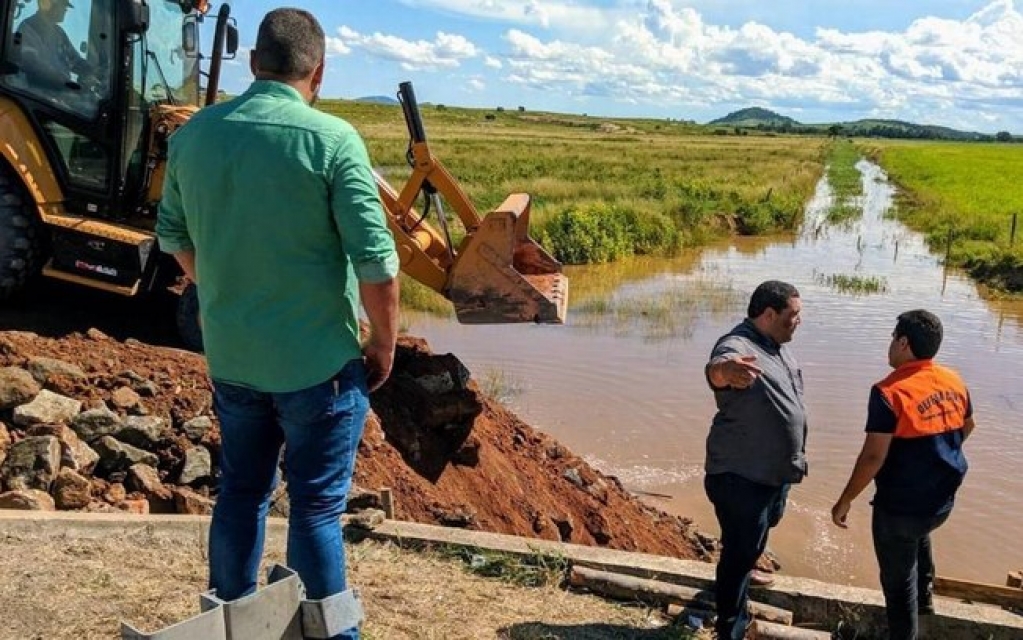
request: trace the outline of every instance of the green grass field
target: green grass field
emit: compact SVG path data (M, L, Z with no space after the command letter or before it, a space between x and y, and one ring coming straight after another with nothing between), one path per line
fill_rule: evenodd
M855 199L863 194L862 183L862 177L856 165L862 156L855 144L846 140L835 141L831 147L828 157L828 180L832 190L834 200L827 216L828 221L832 223L840 223L849 221L862 215L862 207L856 204Z
M490 211L512 192L529 192L533 198L532 233L562 261L571 264L608 262L629 255L664 255L732 231L757 234L794 228L800 219L802 210L822 172L827 143L822 139L791 137L702 135L699 127L668 120L627 120L516 111L500 111L421 105L423 119L433 154L449 169L481 212ZM349 120L365 138L374 164L397 189L410 175L405 159L408 135L398 106L324 100L319 107Z
M511 192L528 192L533 198L531 234L565 264L600 264L635 255L672 255L680 248L700 245L728 233L763 234L794 229L827 163L837 202L831 217L835 222L858 209L841 204L859 193L859 175L852 166L861 150L879 161L903 190L897 213L909 226L925 233L936 251L944 252L950 228L954 236L952 264L968 268L973 275L1001 290L1023 290L1023 237L1010 246L1011 213L1023 210L1023 145L894 141L851 143L810 137L770 135L714 135L703 127L672 120L618 119L512 110L472 109L423 104L420 108L433 153L455 177L482 214L494 208ZM400 190L410 172L405 157L409 138L399 106L324 99L319 106L350 121L365 138L375 167Z
M899 217L910 226L925 233L935 251L945 252L950 230L954 239L951 256L952 264L965 267L977 278L997 288L1012 291L1023 291L1023 228L1018 229L1014 246L1010 241L1013 213L1023 213L1023 145L887 141L873 146L868 152L877 159L904 191L899 203Z

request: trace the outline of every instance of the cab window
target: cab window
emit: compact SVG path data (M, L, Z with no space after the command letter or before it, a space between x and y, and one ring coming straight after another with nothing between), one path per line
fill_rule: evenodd
M96 118L101 103L110 98L112 62L115 58L115 40L111 0L27 0L16 4L13 19L4 21L9 32L4 34L3 73L0 79L7 87L27 94L53 107L85 119Z

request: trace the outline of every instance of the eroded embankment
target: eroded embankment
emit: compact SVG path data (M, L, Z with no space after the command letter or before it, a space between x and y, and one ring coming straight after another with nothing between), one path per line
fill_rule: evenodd
M208 513L216 496L216 461L220 444L204 360L199 355L128 340L122 343L94 330L52 339L25 332L0 332L0 480L4 486L0 504L7 507L108 511ZM392 379L374 397L358 459L356 484L370 490L391 487L400 519L689 558L710 557L690 521L653 509L625 491L615 478L604 476L553 439L526 424L481 393L469 373L453 355L433 355L422 339L402 338Z

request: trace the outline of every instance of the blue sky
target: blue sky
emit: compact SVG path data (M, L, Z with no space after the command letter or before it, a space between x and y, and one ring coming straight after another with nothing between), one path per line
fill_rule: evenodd
M770 108L804 122L830 122L870 117L893 118L987 132L1006 130L1023 134L1023 13L1012 0L777 0L418 0L285 0L285 4L305 8L320 18L328 37L327 76L322 96L344 98L394 94L400 81L412 80L420 101L462 106L518 108L596 115L689 119L704 122L748 105ZM243 49L237 61L225 67L224 89L241 92L250 80L247 57L263 14L281 4L262 0L236 0L231 6L239 24Z

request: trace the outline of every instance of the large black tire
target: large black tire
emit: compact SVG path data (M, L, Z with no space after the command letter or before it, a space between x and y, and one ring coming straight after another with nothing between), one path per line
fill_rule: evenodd
M0 158L0 301L6 300L21 291L32 278L41 270L43 254L41 225L30 199L23 185L10 168Z
M199 302L195 283L188 285L180 296L177 307L177 325L179 336L186 348L199 353L203 352L203 341L199 309Z

